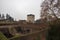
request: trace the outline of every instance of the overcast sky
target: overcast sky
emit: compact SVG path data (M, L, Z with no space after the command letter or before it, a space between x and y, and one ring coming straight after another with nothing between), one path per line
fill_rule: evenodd
M20 19L24 20L25 18L26 20L27 14L34 14L36 19L39 19L40 15L40 11L41 7L40 6L43 0L0 0L0 13L2 14L6 14L7 13L11 15L13 17L18 20Z

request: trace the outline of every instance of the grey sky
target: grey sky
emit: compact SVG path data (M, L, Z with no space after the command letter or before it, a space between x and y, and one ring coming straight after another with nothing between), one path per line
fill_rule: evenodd
M3 14L1 13L5 14L8 13L9 14L13 17L18 20L20 19L24 19L22 20L26 19L26 15L29 14L33 14L37 17L34 18L38 19L40 16L40 11L41 7L40 6L43 0L0 0L0 13Z

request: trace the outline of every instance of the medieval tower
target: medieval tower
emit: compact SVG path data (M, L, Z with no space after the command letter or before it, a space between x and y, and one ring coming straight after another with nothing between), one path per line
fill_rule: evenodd
M28 16L27 14L27 22L34 23L35 19L35 16L33 14L29 14Z

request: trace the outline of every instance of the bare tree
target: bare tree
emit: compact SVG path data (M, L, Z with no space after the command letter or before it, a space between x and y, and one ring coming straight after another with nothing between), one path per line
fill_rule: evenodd
M44 0L41 6L42 7L41 14L41 18L45 19L44 18L50 19L49 18L49 16L53 17L57 19L60 17L60 0Z

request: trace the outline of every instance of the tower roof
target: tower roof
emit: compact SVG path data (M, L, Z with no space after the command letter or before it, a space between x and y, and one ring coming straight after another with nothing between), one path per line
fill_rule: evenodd
M35 16L33 14L29 14L26 16Z

